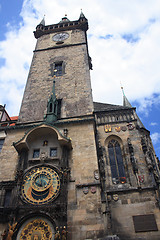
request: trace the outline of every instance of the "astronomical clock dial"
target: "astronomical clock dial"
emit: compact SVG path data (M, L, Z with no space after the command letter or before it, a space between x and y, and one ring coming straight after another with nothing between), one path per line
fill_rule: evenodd
M29 203L32 204L40 205L42 204L46 204L54 199L58 196L60 188L60 180L59 176L57 172L51 168L47 167L37 167L30 170L32 171L27 172L24 178L21 190L21 193L24 201Z
M67 39L69 36L69 34L64 32L62 33L58 33L56 34L52 37L53 41L58 42L60 42Z

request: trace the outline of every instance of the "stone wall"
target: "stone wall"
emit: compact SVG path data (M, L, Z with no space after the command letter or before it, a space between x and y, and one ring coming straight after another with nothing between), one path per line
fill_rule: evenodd
M55 89L56 94L57 98L62 99L61 118L83 115L91 113L93 110L92 96L90 82L90 78L88 60L87 46L85 40L85 33L81 30L73 30L69 32L70 36L70 42L66 42L68 43L63 46L54 48L47 49L51 44L55 45L50 35L45 35L38 39L36 50L34 54L28 78L20 112L19 121L25 122L26 121L33 121L42 120L47 106L47 101L49 97L52 92L53 80L53 71L51 68L51 64L61 61L64 62L64 74L56 78Z
M106 175L105 182L109 207L111 214L112 233L117 234L122 240L126 240L130 239L135 240L140 239L144 239L148 240L153 239L155 240L160 238L160 231L153 231L140 232L135 233L134 225L133 220L133 216L152 214L154 214L158 228L158 230L160 229L160 220L158 203L157 201L158 193L155 189L155 183L147 166L146 159L142 148L141 141L141 137L148 136L148 142L149 140L149 135L146 129L140 130L137 126L137 121L133 120L130 124L126 121L121 122L117 123L104 123L97 126L99 140L100 144L103 148L103 155L105 167L105 171ZM123 160L125 168L126 179L126 183L122 184L123 183L115 184L112 182L112 178L109 158L108 149L108 142L112 139L116 139L120 144L122 152ZM135 158L137 162L138 170L137 176L136 176L131 162L128 144L128 138L130 139L133 147L134 153ZM143 181L138 182L137 178L143 177ZM105 130L109 128L109 131Z

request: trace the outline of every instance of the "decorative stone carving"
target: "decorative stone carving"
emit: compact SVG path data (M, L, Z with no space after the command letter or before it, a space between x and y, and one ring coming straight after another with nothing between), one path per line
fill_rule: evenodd
M47 160L48 156L47 152L41 152L40 157L40 161L45 162L43 161Z
M89 190L89 188L87 187L83 187L83 192L84 194L88 194Z
M105 180L105 169L104 168L105 166L104 161L102 156L99 160L100 174L103 180L104 178Z
M138 173L138 166L136 158L134 157L134 153L131 153L130 159L132 164L132 166L134 173Z
M96 170L94 172L94 178L97 180L99 180L99 172L100 171Z

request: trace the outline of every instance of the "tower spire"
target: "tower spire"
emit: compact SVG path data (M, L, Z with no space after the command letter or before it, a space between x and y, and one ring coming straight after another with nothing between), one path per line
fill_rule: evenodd
M124 90L122 85L121 83L121 88L123 96L123 106L126 107L133 108L133 107L125 95ZM135 115L137 119L137 123L140 128L145 128L142 122L138 116L135 110Z
M86 19L86 18L83 12L82 13L82 8L81 11L79 19L84 19L82 18Z
M125 95L123 87L121 82L121 88L123 96L123 106L127 107L131 107L132 109L132 105L131 104Z
M56 97L55 90L55 81L56 75L54 74L53 84L52 91L50 98L48 99L47 108L47 114L44 116L44 120L49 123L52 123L56 121L57 120L58 110L58 101Z
M45 14L39 25L41 25L45 26Z

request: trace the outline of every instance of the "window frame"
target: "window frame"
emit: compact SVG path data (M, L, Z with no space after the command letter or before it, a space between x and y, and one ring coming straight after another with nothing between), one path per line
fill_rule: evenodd
M107 152L108 159L108 163L110 167L112 183L115 184L122 184L126 183L126 173L124 159L124 152L123 148L122 141L119 137L115 136L111 136L106 139L105 144ZM112 160L111 159L109 151L109 144L114 141L115 142L114 144L118 143L118 149L117 151L120 150L118 159L117 160L117 155L115 146L113 148L114 155L112 156ZM116 174L118 175L114 177L114 168L112 167L116 167L116 171L115 176ZM112 165L111 162L111 160L112 161Z
M40 149L38 147L37 149L33 149L32 159L33 158L34 159L38 159L40 157ZM34 154L36 151L39 152L39 153L38 157L35 157Z
M58 156L58 151L57 147L50 147L50 151L49 154L50 158L57 158ZM56 156L51 156L51 152L52 150L56 150Z
M64 75L65 73L65 62L60 60L61 61L55 61L55 62L50 64L51 76L54 77L59 77ZM61 65L61 70L59 75L59 71L56 72L55 70L57 70L56 65L59 66L57 65Z

